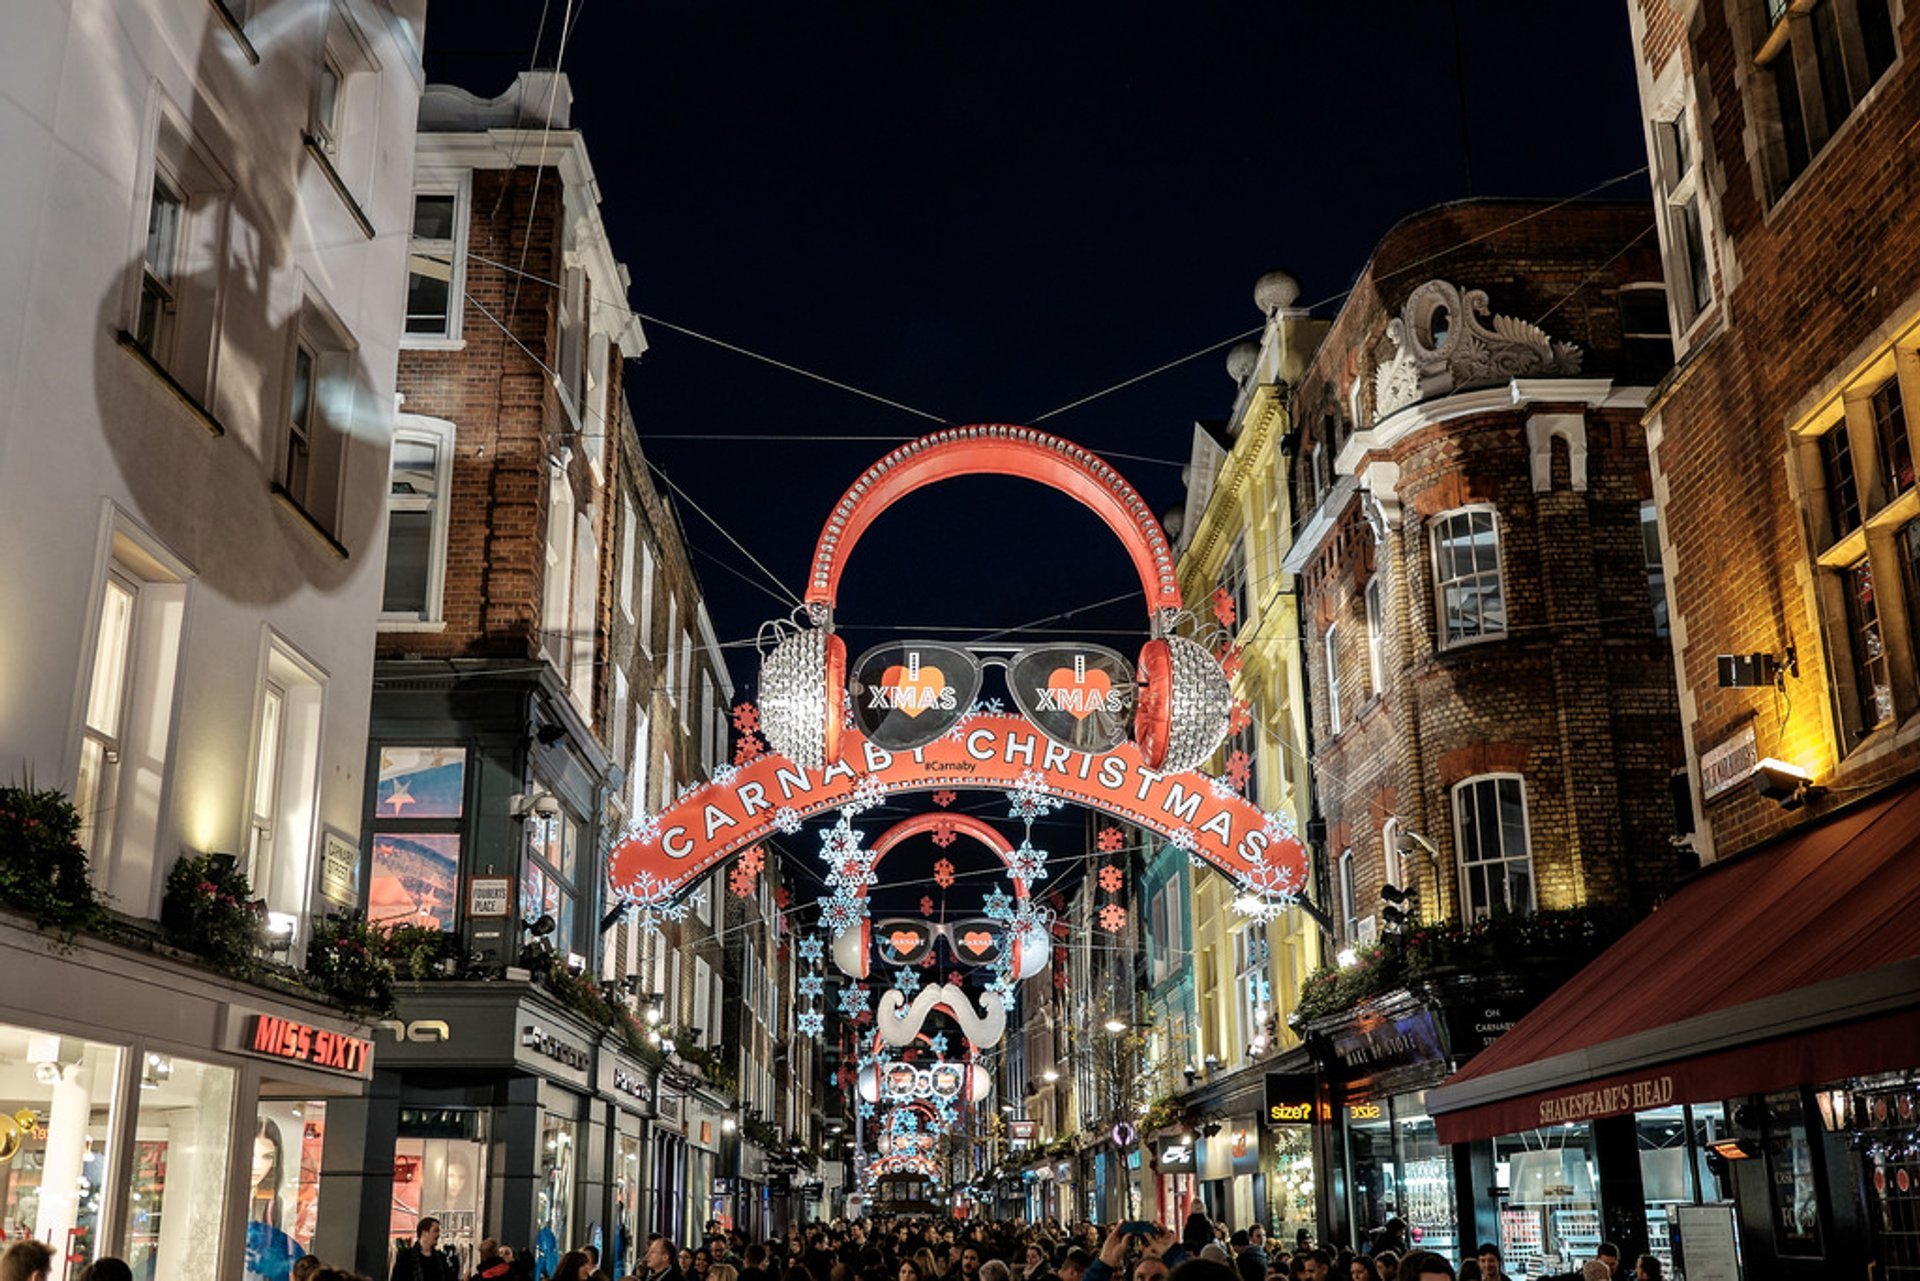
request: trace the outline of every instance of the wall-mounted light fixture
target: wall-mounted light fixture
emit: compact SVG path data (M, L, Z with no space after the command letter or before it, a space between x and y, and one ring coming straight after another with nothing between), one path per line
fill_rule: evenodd
M1749 776L1757 794L1774 801L1784 809L1795 809L1825 794L1825 789L1814 785L1809 774L1798 766L1770 757L1757 762Z
M1815 1090L1814 1095L1825 1129L1829 1132L1841 1132L1849 1127L1851 1119L1851 1094L1844 1085Z

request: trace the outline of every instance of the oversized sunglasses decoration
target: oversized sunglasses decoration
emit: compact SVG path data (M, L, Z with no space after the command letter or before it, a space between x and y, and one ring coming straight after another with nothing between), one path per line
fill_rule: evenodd
M1003 666L1010 693L1022 712L1051 740L1071 750L1094 753L1110 751L1127 740L1134 712L1135 690L1132 670L1123 655L1095 645L1048 645L1028 647L1008 654L985 653L936 642L907 641L880 645L865 652L852 667L847 681L856 723L865 737L885 750L908 751L938 740L962 719L980 692L984 666Z
M917 965L931 953L938 939L944 936L955 959L962 965L979 966L997 963L1006 948L1008 934L1001 924L987 918L974 918L945 923L936 923L914 918L898 918L878 922L871 929L882 962L893 967Z

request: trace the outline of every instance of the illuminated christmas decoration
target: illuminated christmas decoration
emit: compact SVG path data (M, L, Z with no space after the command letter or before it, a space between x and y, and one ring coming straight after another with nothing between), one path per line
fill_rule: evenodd
M817 1036L824 1030L824 1016L820 1011L810 1009L796 1014L796 1025L798 1032L804 1035Z
M764 869L765 852L763 846L755 845L747 848L739 857L739 862L757 873Z
M1229 679L1239 674L1242 669L1244 658L1241 648L1234 644L1228 644L1223 647L1218 656L1219 670Z
M1124 881L1124 874L1118 866L1113 864L1106 864L1101 867L1098 873L1098 882L1100 889L1109 893L1116 893L1122 888Z
M1229 715L1229 734L1238 734L1252 724L1252 716L1250 704L1246 700L1236 699L1231 704Z
M954 844L957 839L957 833L952 823L938 823L933 829L930 838L935 845L944 848L949 847Z
M844 896L838 894L821 900L820 926L831 934L837 935L860 925L867 917L867 902L864 896Z
M1251 762L1246 751L1238 749L1229 753L1225 765L1225 774L1227 779L1237 791L1244 793L1251 778Z
M935 905L933 899L929 896L923 896L920 901L920 912L923 917L930 918L934 915ZM932 960L930 952L927 960Z
M1030 842L1024 839L1008 859L1007 874L1010 879L1028 885L1048 876L1047 863L1048 857L1047 852L1032 846Z
M957 793L947 789L941 789L933 792L930 798L935 805L944 808L951 806L957 799Z
M765 754L765 744L757 734L745 733L740 736L736 742L733 761L736 766L743 766L751 763Z
M934 863L933 876L936 884L943 889L951 888L956 878L955 867L950 860L943 858Z
M791 835L798 832L804 824L801 816L791 807L780 807L774 812L771 821L774 828L784 834Z
M910 996L914 995L921 985L920 976L914 970L902 968L894 970L894 987L905 995Z
M1098 849L1104 852L1111 853L1118 852L1124 844L1124 834L1120 828L1110 825L1104 825L1099 831L1096 842Z
M1232 628L1236 621L1237 612L1232 595L1225 586L1217 587L1212 596L1211 604L1213 615L1223 628Z
M734 728L742 734L756 733L760 726L759 711L751 701L742 701L731 708L731 718Z
M1065 802L1052 796L1046 789L1045 777L1038 770L1026 772L1019 776L1016 787L1008 793L1011 817L1030 821L1056 811L1064 807Z
M756 870L744 862L737 862L728 874L728 884L731 891L736 897L744 899L752 897L757 887L758 875Z
M1100 907L1098 914L1099 925L1108 933L1117 933L1125 927L1127 915L1126 909L1120 905L1111 903Z
M869 995L866 988L858 984L847 984L840 989L838 1001L839 1008L842 1014L851 1017L870 1012Z

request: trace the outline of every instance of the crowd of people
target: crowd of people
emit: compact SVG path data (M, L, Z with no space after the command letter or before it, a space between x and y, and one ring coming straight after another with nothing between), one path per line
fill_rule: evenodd
M1259 1224L1234 1231L1196 1211L1177 1231L1141 1220L1114 1225L1102 1234L1094 1226L912 1218L842 1221L795 1226L782 1237L759 1244L713 1220L699 1245L682 1245L656 1233L646 1243L639 1270L616 1281L1508 1281L1500 1249L1489 1242L1458 1262L1416 1245L1398 1218L1369 1233L1360 1251L1317 1244L1304 1229L1290 1242L1270 1241ZM413 1241L399 1249L388 1281L614 1281L593 1245L578 1246L544 1268L535 1252L484 1240L472 1269L463 1276L441 1244L438 1220L423 1218ZM1659 1258L1643 1253L1627 1271L1619 1247L1603 1242L1592 1257L1552 1281L1665 1281ZM38 1241L16 1241L0 1257L0 1281L48 1281L53 1253ZM294 1263L290 1281L370 1281L309 1255ZM133 1281L126 1263L101 1258L79 1275L79 1281Z

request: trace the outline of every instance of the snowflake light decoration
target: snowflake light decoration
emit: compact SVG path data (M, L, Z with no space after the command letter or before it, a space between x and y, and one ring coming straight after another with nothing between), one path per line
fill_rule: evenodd
M1262 856L1255 855L1248 863L1246 869L1235 875L1239 892L1234 899L1234 909L1241 914L1261 922L1271 922L1295 904L1302 879L1291 871L1270 863Z
M743 862L739 862L728 872L728 887L736 897L744 899L752 897L756 889L758 878L758 874L754 868Z
M749 847L740 854L738 860L741 864L750 868L757 873L764 869L765 853L764 847L757 844Z
M1126 924L1127 910L1118 904L1106 904L1099 909L1098 917L1101 928L1110 933L1118 933Z
M1010 804L1010 817L1029 821L1049 814L1064 807L1065 802L1048 794L1044 777L1038 770L1030 770L1022 773L1017 779L1015 788L1007 793Z
M990 919L1006 922L1012 921L1013 913L1013 900L1010 896L996 888L988 893L983 899L983 912Z
M885 790L879 779L870 773L858 776L851 794L842 808L843 814L852 815L871 809L881 804L885 798Z
M947 1052L949 1043L945 1033L937 1033L929 1039L929 1047L938 1055L944 1056Z
M1197 834L1189 827L1182 826L1172 831L1169 835L1168 840L1174 847L1190 854L1194 853L1198 847Z
M771 821L776 830L788 835L796 834L804 824L801 816L792 807L779 807L772 816Z
M1225 773L1228 780L1237 791L1245 792L1251 776L1252 763L1247 752L1242 749L1234 749L1226 758Z
M933 873L935 883L942 889L950 888L954 884L956 877L954 865L950 860L943 858L935 863Z
M1031 845L1030 841L1023 839L1019 846L1014 849L1008 857L1007 874L1010 879L1029 885L1038 880L1047 878L1047 852Z
M876 1113L875 1105L863 1099L856 1105L856 1113L860 1119L872 1119Z
M821 900L820 924L822 929L836 936L860 924L867 918L867 904L864 896L845 896L837 894Z
M710 773L710 780L714 785L723 786L730 785L738 773L738 766L728 763L722 763L715 766Z
M1213 615L1223 628L1230 628L1234 626L1237 616L1237 610L1231 593L1223 585L1215 589L1211 602Z
M1013 1002L1013 994L1015 987L1015 982L1010 973L1001 973L996 976L994 980L986 985L985 991L998 997L1004 1006L1010 1008Z
M849 984L841 988L838 999L839 1008L842 1014L853 1017L866 1013L870 1010L869 996L866 988L858 984Z
M1225 799L1237 795L1237 791L1231 781L1225 777L1214 777L1209 779L1209 789L1212 796L1217 799Z
M660 818L656 815L642 812L631 820L623 835L624 839L632 840L644 845L652 845L658 841L661 829Z
M910 997L917 993L921 985L921 979L918 973L908 968L899 968L894 971L894 987L903 994ZM901 1012L905 1014L905 1006Z
M787 885L782 884L776 888L774 897L777 906L784 912L792 903L792 892Z
M745 765L763 756L766 750L764 741L757 734L743 733L736 742L733 761L736 766Z
M1056 991L1066 991L1068 987L1068 971L1062 968L1056 968L1053 974L1053 985Z
M929 896L923 896L920 901L920 911L922 916L929 919L933 916L935 905L933 899Z
M946 808L952 805L957 799L957 793L949 789L942 789L933 793L930 798L935 805L941 808Z
M1266 811L1263 831L1270 843L1296 840L1296 830L1290 817L1282 811Z
M1234 644L1226 644L1217 656L1223 673L1230 679L1238 674L1242 670L1244 659L1241 648Z
M803 974L798 978L796 988L798 995L805 997L818 997L823 995L824 979L822 975L815 973Z
M796 1025L798 1032L804 1035L817 1036L824 1031L824 1015L820 1010L810 1009L799 1013L796 1017Z
M731 708L731 718L734 728L743 734L756 733L760 726L760 719L757 707L750 701L742 701Z
M969 707L957 717L954 725L943 737L949 740L958 741L962 739L970 725L984 714L999 714L1005 709L1001 699L994 697L982 700L975 700Z
M1109 893L1118 893L1122 887L1124 882L1124 875L1120 867L1114 864L1106 864L1101 867L1098 873L1098 881L1100 889Z
M1097 848L1102 852L1111 853L1119 852L1124 843L1124 835L1120 828L1110 825L1104 825L1099 832L1096 841Z
M1229 734L1236 734L1246 729L1252 722L1252 712L1248 700L1236 699L1230 704L1229 717Z
M950 847L957 839L957 832L955 826L951 821L942 820L936 822L930 838L935 845L944 848Z

